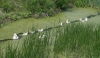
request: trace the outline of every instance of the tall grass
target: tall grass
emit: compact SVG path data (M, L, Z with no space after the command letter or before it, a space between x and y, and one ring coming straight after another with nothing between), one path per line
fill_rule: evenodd
M78 24L79 25L74 24L76 25L67 26L65 27L64 32L65 33L59 35L61 36L56 40L55 44L56 43L54 47L55 47L54 50L54 51L58 53L62 53L64 50L65 52L64 56L65 54L67 58L68 52L73 55L70 55L70 57L75 58L73 57L79 58L83 57L88 58L95 58L96 56L96 58L100 57L99 55L100 53L99 54L100 47L98 46L99 42L97 41L100 41L99 39L100 37L99 38L100 33L99 28L97 29L92 29L95 28L91 25L80 25Z
M98 0L76 0L74 3L75 6L78 7L90 7L95 8L99 8L100 4L100 1Z
M11 44L8 44L6 48L5 47L5 51L1 52L0 53L0 58L59 58L57 57L61 58L65 57L66 58L99 58L100 56L100 45L99 47L100 43L100 26L98 26L95 28L94 29L94 25L86 24L88 25L80 24L69 24L71 25L67 25L63 27L61 27L47 31L45 31L41 33L32 34L27 37L24 40L23 38L24 42L21 45L21 47L17 48L17 45L14 49ZM44 35L46 36L43 38L39 38L40 34L41 36ZM0 52L2 50L1 48ZM61 55L63 56L60 56Z

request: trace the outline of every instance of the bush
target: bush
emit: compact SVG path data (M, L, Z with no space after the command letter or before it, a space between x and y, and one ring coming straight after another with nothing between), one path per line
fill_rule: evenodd
M53 16L57 13L61 12L61 10L65 11L66 10L69 8L78 7L92 7L98 10L99 10L100 2L99 0L15 0L17 1L13 0L8 1L10 0L0 0L0 2L2 5L3 11L9 13L7 12L11 13L9 12L15 12L12 14L8 14L10 15L6 17L13 19L11 20L17 20L21 18L26 18L30 17L39 18L51 16Z
M37 13L35 14L40 13L47 13L51 15L50 13L55 14L54 11L56 8L54 2L55 1L49 0L28 0L25 6L27 9L27 10L32 12L33 13ZM52 10L51 11L51 9L52 9Z
M74 6L73 3L75 0L55 0L55 3L57 8L61 8L63 10L67 10L67 8L72 8Z
M9 2L5 2L3 5L3 11L5 12L9 12L14 11L15 6L14 5L13 3Z
M11 12L9 13L5 16L13 21L15 21L22 18L27 18L31 16L31 12Z

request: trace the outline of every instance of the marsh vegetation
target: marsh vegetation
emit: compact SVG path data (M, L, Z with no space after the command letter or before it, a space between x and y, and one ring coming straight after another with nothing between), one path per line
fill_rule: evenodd
M80 22L69 24L65 24L60 27L54 28L53 28L50 30L45 31L41 32L38 32L34 34L30 34L21 38L17 40L10 40L12 35L12 34L17 33L24 32L32 30L37 30L41 28L46 29L44 28L54 27L58 26L59 23L64 22L68 19L70 21L80 20L78 19L81 18L85 18L85 17L97 14L99 14L99 10L100 2L99 0L15 0L0 0L0 26L1 27L0 30L0 58L99 58L100 56L100 38L100 25L99 15L94 16L96 17L89 18L89 21L85 22L84 23ZM2 42L1 43L1 39L3 39L7 38L9 39ZM7 24L3 27L2 28L3 24L8 23L6 22L10 22L10 25L9 23ZM81 7L83 9L77 9ZM87 10L83 8L87 8L89 10ZM94 9L91 10L91 8L94 8ZM31 29L30 27L31 24ZM90 8L88 8L89 6ZM33 24L34 22L34 26ZM82 11L79 11L80 10ZM69 12L66 12L67 11ZM25 19L27 20L24 20ZM41 26L38 26L39 25Z
M86 25L88 24L83 24L77 23L79 24L73 24L67 25L64 27L60 27L56 29L51 29L53 30L46 31L39 33L29 35L25 38L23 40L21 44L19 43L13 42L6 44L2 49L1 47L0 53L0 57L3 58L34 58L32 57L37 58L59 58L57 57L62 58L96 58L100 57L100 51L99 53L100 48L99 44L100 42L100 38L99 40L100 36L99 37L100 33L100 26L94 27L94 26L90 24ZM39 36L43 36L41 35L46 35L42 38L39 38ZM18 41L19 41L23 39L19 39Z
M99 0L16 0L18 1L14 0L0 0L0 5L1 3L0 7L0 11L4 12L3 13L3 16L0 16L0 19L4 21L4 24L6 20L7 22L10 21L14 21L18 20L22 18L31 18L29 17L37 18L41 18L46 17L53 16L58 13L64 11L69 10L67 9L71 9L77 7L89 7L93 8L97 10L99 10L100 2Z

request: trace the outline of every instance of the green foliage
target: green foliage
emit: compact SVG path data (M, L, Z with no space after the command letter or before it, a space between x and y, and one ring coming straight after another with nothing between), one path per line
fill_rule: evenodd
M14 21L15 21L22 18L26 18L30 17L31 13L32 12L11 12L7 14L6 17Z
M99 37L100 32L99 29L100 31L99 27L98 30L96 29L93 30L94 27L91 25L83 25L77 24L73 24L71 25L67 25L64 30L64 33L63 33L59 35L60 37L56 40L55 44L54 48L55 46L54 51L57 53L62 53L60 52L65 51L68 55L67 51L71 51L68 53L72 53L73 52L74 53L79 55L77 56L76 54L76 58L77 57L80 57L78 58L83 57L87 58L92 57L97 57L98 58L100 53L98 52L100 47L98 45L100 40L99 39L100 35ZM86 55L84 56L79 56L80 55ZM81 51L80 53L78 52ZM85 54L84 52L85 50Z
M4 16L0 15L0 22L2 20Z
M50 17L51 16L54 14L55 6L54 1L50 0L28 0L25 6L27 9L27 10L31 11L31 12L36 14L39 13L38 15L41 15L43 13L46 15L45 13L48 13Z
M38 58L57 58L59 54L60 54L66 57L70 57L74 58L72 57L83 58L81 57L88 58L99 58L100 56L100 51L99 53L100 47L99 48L100 40L100 26L96 26L98 27L96 28L95 29L93 25L76 24L75 24L70 24L72 25L67 25L64 27L60 27L56 29L51 30L40 33L32 34L27 37L22 40L24 40L22 44L23 45L20 45L19 49L18 46L18 45L14 47L10 44L7 44L6 48L5 49L5 53L4 50L3 52L1 48L0 53L0 57L5 58L33 58L31 57ZM45 37L43 38L39 38L40 35L43 35L44 33ZM21 50L19 50L20 47ZM63 52L65 53L62 53Z
M97 8L98 6L98 9L100 5L100 1L98 0L77 0L74 2L74 6L79 7L90 7Z
M73 4L74 0L55 0L55 3L58 9L59 7L63 10L67 10L67 8L72 7L73 7ZM70 5L69 6L69 4L70 4Z
M0 8L1 8L3 4L3 0L0 0L0 5L1 3Z
M50 13L55 14L54 11L55 13L56 9L61 8L62 10L66 10L66 9L71 7L71 8L75 6L78 7L87 7L92 6L90 7L94 6L95 8L95 6L99 7L100 5L99 1L100 2L99 0L23 0L25 1L21 0L15 1L14 0L8 1L4 0L6 1L0 0L1 2L0 3L4 6L1 6L5 9L3 10L7 12L14 11L17 9L20 10L21 9L26 11L26 9L31 12L34 13L40 12L41 13L48 13L49 14Z
M68 8L79 7L92 7L98 10L100 5L100 1L98 0L16 0L18 1L10 0L12 1L6 0L1 0L1 2L0 2L2 5L3 11L6 12L18 12L18 11L22 12L21 11L26 13L23 13L22 18L33 17L36 18L40 18L44 17L53 16L57 13L61 12L61 10L65 10L64 11L68 9ZM16 17L21 18L21 16L14 15L13 14L12 19L16 20L18 19L14 17ZM30 12L31 12L31 16L27 15L26 11L27 13L27 11Z
M13 3L9 2L5 2L3 5L3 11L8 12L14 11L15 6L14 5Z
M3 26L3 22L2 21L5 17L6 15L4 13L0 12L0 28Z
M84 0L78 0L74 2L74 5L77 7L89 7L89 1L87 0L88 1Z
M22 17L22 18L26 18L30 17L31 13L32 12L19 12L16 14Z

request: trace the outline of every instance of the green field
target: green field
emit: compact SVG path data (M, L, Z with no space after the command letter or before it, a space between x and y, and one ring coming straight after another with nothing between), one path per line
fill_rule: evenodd
M1 50L4 50L3 52L0 53L1 58L33 58L31 57L38 58L70 58L99 58L100 52L99 53L100 48L99 45L100 39L99 41L100 35L100 26L97 26L98 25L100 24L99 15L94 17L93 17L88 20L88 22L81 23L75 24L71 24L67 25L66 23L65 27L61 27L56 29L53 29L49 31L44 32L31 35L27 36L23 36L20 40L14 40L2 42L0 43L1 47ZM70 21L79 20L79 18L84 18L88 16L94 14L92 15L97 14L97 11L93 9L89 8L75 8L71 11L63 12L58 14L53 17L49 17L37 19L32 18L24 19L18 21L12 22L6 24L1 28L0 29L0 39L12 39L12 37L14 33L27 32L29 30L33 30L32 27L35 27L37 31L37 29L38 29L57 26L59 25L59 22L64 22L64 24L67 19ZM44 33L45 37L43 39L39 39L39 35L43 35ZM6 45L7 49L2 49L5 48ZM3 54L4 53L4 56L1 55ZM4 52L4 51L6 50L6 52ZM96 25L97 27L95 27Z

